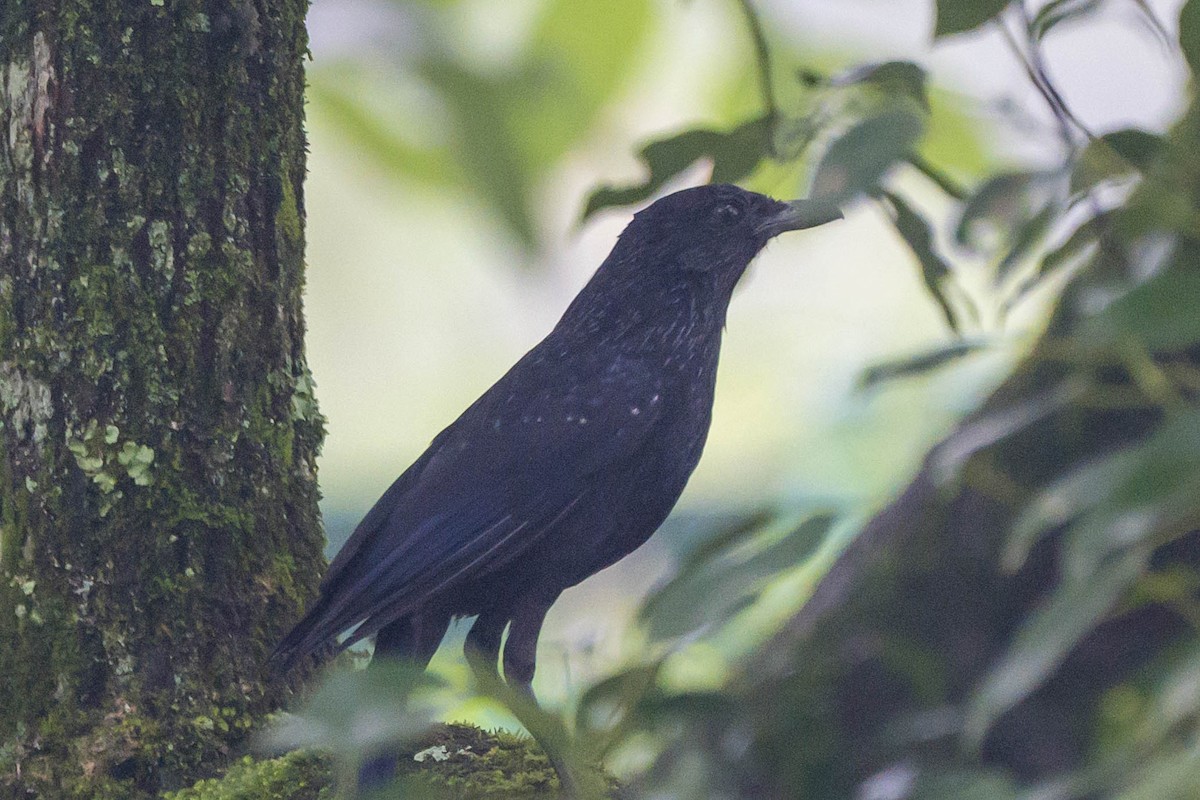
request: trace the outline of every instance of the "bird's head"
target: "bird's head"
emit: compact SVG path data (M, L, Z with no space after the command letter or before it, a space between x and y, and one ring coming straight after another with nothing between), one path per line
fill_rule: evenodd
M730 291L751 261L770 239L783 232L816 226L842 216L836 206L818 201L796 201L787 203L728 184L714 184L685 189L662 198L636 214L625 230L614 254L662 272L662 277L672 282L683 275Z
M568 309L558 327L562 333L593 337L633 331L642 340L647 326L680 330L693 328L703 317L706 330L720 330L733 289L755 255L775 236L786 231L812 227L842 217L836 205L820 200L782 202L731 185L717 184L686 189L661 198L635 215L609 256Z

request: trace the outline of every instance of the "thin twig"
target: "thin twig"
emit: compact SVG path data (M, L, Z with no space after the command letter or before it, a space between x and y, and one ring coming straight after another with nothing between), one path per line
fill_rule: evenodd
M907 158L907 162L933 183L947 195L957 201L965 201L970 195L969 191L939 168L931 164L921 155L914 153Z
M1131 0L1138 8L1152 30L1156 35L1164 46L1170 47L1172 42L1172 38L1167 28L1146 0Z
M1033 34L1033 24L1024 0L1018 0L1015 4L1024 26L1032 66L1040 80L1043 87L1050 96L1063 116L1090 140L1097 138L1072 111L1050 77L1039 39Z
M776 99L772 76L770 51L763 26L750 0L738 0L746 20L754 46L762 96L769 128L773 130L780 114ZM771 155L775 157L773 137L771 137L770 147Z
M1073 150L1075 146L1074 137L1069 120L1060 108L1054 97L1043 84L1035 68L1030 62L1015 37L1001 18L996 18L993 23L1002 33L1004 38L1010 49L1024 70L1029 79L1050 109L1058 125L1060 136L1067 145Z

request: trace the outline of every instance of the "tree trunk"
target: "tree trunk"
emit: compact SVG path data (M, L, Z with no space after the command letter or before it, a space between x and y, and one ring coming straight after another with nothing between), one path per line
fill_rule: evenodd
M277 706L282 690L262 669L268 649L297 616L323 568L315 460L324 433L304 355L302 313L305 143L302 129L306 0L4 0L0 10L0 470L0 797L147 797L219 770L261 714Z

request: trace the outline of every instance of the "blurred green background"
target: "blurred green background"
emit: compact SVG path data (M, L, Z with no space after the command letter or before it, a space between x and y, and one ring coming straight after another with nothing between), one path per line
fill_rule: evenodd
M635 207L606 208L581 223L588 197L600 186L637 184L646 174L636 155L644 144L690 129L730 130L763 111L751 36L737 2L656 0L316 0L310 15L308 235L308 352L328 430L320 474L331 554L377 497L437 433L546 332L603 258ZM631 619L641 600L693 543L734 518L765 509L791 520L827 508L861 520L908 480L922 455L1001 380L1035 335L1046 311L1046 289L1004 315L985 265L958 251L955 280L980 311L964 334L987 348L926 375L862 390L858 380L874 365L940 348L956 339L925 290L915 260L876 205L863 202L848 209L846 221L773 242L744 280L730 311L711 436L703 459L672 519L642 551L567 593L552 611L543 634L536 686L542 699L559 702L625 661L643 642ZM930 4L879 0L778 1L757 3L772 49L779 104L805 104L793 74L802 67L831 72L865 61L918 57L931 74L933 114L921 154L967 186L1003 165L1045 165L1058 157L1054 131L995 32L951 40L929 52ZM1093 23L1046 43L1056 77L1081 117L1101 130L1130 123L1161 130L1177 111L1184 76L1129 4L1113 3ZM682 647L670 676L679 685L705 685L721 678L727 659L756 642L800 602L850 526L842 524L814 561L779 579L736 629ZM784 199L807 192L803 163L760 167L742 184ZM949 202L922 176L904 173L895 182L934 216L947 214ZM467 681L455 638L445 644L434 667L461 685ZM700 158L667 183L663 192L708 180L713 162ZM495 707L474 701L448 716L497 722ZM1166 20L1177 17L1179 2L1150 3Z

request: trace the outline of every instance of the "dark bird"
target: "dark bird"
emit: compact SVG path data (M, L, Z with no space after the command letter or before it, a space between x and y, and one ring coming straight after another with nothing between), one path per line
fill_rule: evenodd
M729 185L709 185L675 192L636 214L614 248L551 332L439 435L378 500L331 563L315 605L278 646L274 657L286 665L328 646L339 634L354 629L336 648L376 635L376 654L398 656L425 667L455 617L477 617L466 639L466 655L474 668L495 671L504 630L503 672L508 685L531 695L537 640L546 614L563 591L624 557L645 542L667 517L700 458L710 425L721 336L732 291L751 261L773 236L839 218L838 210L818 201L785 203Z

